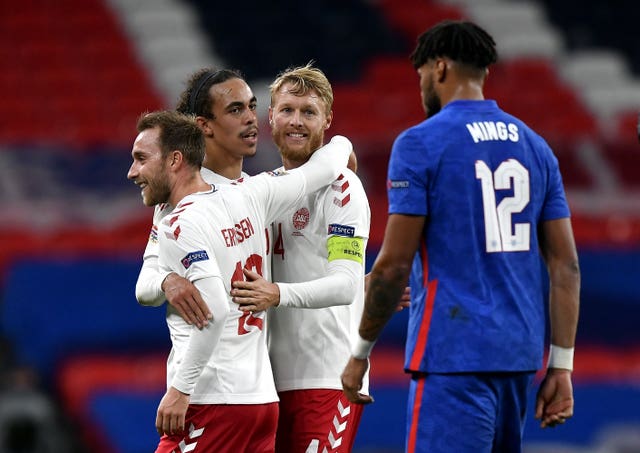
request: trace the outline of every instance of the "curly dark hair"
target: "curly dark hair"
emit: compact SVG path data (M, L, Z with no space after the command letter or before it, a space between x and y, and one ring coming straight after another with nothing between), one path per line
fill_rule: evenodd
M412 64L416 70L429 60L440 57L447 57L455 61L476 69L484 69L496 62L498 57L495 42L491 35L474 23L466 21L456 21L446 20L437 24L419 36L416 47L410 57Z

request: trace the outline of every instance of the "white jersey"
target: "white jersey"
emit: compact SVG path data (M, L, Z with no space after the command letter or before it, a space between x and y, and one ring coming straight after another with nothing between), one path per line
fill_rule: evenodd
M162 273L174 272L192 281L201 291L214 316L213 323L201 330L187 324L172 306L167 305L167 318L172 344L167 366L167 384L191 395L191 404L261 404L277 401L266 341L266 313L243 313L230 297L231 281L244 279L242 269L247 268L264 275L267 261L267 239L264 234L265 228L281 212L300 202L306 194L318 190L338 175L352 148L349 141L337 135L320 153L316 152L308 164L283 175L263 174L250 178L242 184L224 184L213 186L211 191L192 194L184 198L169 215L165 215L158 226L158 265ZM225 315L216 318L216 312ZM214 336L210 336L210 332L219 332ZM213 293L217 297L206 297Z
M253 190L239 191L237 186L221 185L211 192L195 194L185 197L172 213L163 219L159 227L160 267L165 270L175 272L191 281L213 276L221 278L227 295L230 313L226 319L222 334L198 380L190 401L194 404L257 404L277 401L266 344L265 329L265 313L242 313L229 295L232 280L243 279L242 268L246 267L262 274L265 257L266 241L262 233L265 226L265 215L259 207L261 203ZM171 386L178 368L185 354L193 327L187 324L174 308L167 305L167 321L173 346L167 364L167 384Z
M329 238L335 236L346 238L361 238L360 264L354 300L350 304L313 309L279 306L269 311L269 349L278 391L301 389L342 389L340 376L351 354L351 346L357 337L359 324L364 304L364 256L370 228L370 211L368 201L360 180L352 171L344 169L342 175L331 185L307 196L293 207L282 213L273 225L272 274L274 282L305 282L326 276L329 265ZM368 373L362 391L368 392Z
M147 244L144 252L143 259L153 258L153 257L157 258L158 254L158 226L164 217L173 210L173 207L165 203L161 203L154 207L153 223ZM239 179L229 179L214 172L204 167L202 167L200 172L205 182L216 185L238 183L244 182L243 181L250 176L242 171L241 176Z

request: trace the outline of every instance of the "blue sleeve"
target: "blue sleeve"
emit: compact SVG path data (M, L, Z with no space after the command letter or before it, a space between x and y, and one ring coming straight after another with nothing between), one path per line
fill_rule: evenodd
M569 217L570 213L565 193L557 159L549 148L548 159L548 186L543 209L541 213L541 220L543 221Z
M395 140L389 161L387 187L389 206L389 214L419 215L424 216L428 215L427 190L427 173L426 169L427 159L425 146L416 127L404 132Z

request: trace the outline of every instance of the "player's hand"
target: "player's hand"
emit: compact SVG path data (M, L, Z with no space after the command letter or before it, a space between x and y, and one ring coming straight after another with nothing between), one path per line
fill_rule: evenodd
M541 384L537 394L535 418L540 419L542 428L551 427L564 423L569 418L573 416L574 403L571 376L571 371L563 369L556 369L550 368Z
M178 434L184 431L186 414L189 404L190 396L179 391L173 387L169 387L162 399L157 410L156 425L156 430L161 436L165 434L170 435Z
M369 362L368 359L357 359L351 356L341 376L341 379L345 395L350 402L358 404L369 404L374 401L371 396L360 393L364 376L369 366Z
M403 293L401 296L400 300L397 305L395 311L398 312L402 311L404 308L408 308L410 305L411 297L410 286L406 286ZM370 273L367 273L364 280L365 284L365 297L368 290L370 279Z
M162 288L168 303L174 307L182 318L190 325L195 325L200 329L204 327L213 317L208 307L202 298L200 293L194 285L189 280L174 273L170 273L163 282Z
M397 307L396 308L396 312L402 311L404 308L408 308L410 306L411 302L411 293L410 288L409 286L405 287L405 288Z
M246 281L233 281L231 293L232 301L240 305L239 310L247 312L253 312L266 310L270 307L279 305L280 301L280 292L279 287L275 284L268 282L257 273L247 269L243 269L244 274L247 279Z

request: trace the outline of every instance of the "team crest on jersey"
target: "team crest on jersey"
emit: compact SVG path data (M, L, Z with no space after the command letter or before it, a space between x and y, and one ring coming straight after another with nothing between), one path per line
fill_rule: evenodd
M155 225L153 225L150 232L149 237L149 242L154 243L154 244L158 242L158 227Z
M387 189L391 189L408 188L409 186L409 181L405 180L389 180L391 179L387 180Z
M309 222L310 214L309 210L305 206L295 212L292 219L293 225L296 230L301 230L305 228Z
M355 237L355 228L350 226L343 225L337 224L330 224L328 228L328 235L335 235L347 237Z
M181 261L186 270L188 269L192 263L200 261L204 261L209 259L207 252L203 250L191 252L184 257Z

